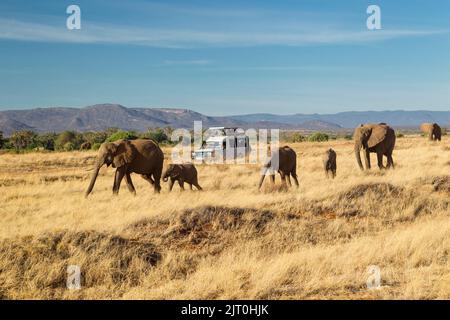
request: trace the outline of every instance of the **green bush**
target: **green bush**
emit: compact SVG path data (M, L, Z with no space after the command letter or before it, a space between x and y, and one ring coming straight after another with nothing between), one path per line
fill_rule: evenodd
M304 136L297 132L295 132L292 136L291 140L293 143L298 142L302 142L306 140L306 138Z
M405 137L404 136L404 134L399 132L400 133L396 133L396 137L399 138Z
M100 148L101 144L102 143L94 143L91 148L91 150L98 150Z
M56 138L57 140L58 136L56 133L46 133L37 136L37 144L39 148L43 148L45 150L51 150L51 151L55 150Z
M96 143L101 143L105 142L109 135L110 135L113 133L109 134L105 131L101 131L99 132L85 132L82 134L82 138L83 142L88 142L92 145Z
M308 137L308 141L313 142L321 142L328 141L329 139L329 135L324 133L318 132L316 132Z
M344 137L345 140L352 140L353 138L354 137L350 134L346 134Z
M83 141L82 135L73 131L63 131L65 132L60 133L56 139L55 142L55 148L58 150L66 150L67 152L67 144L71 142L72 150L79 149L80 146Z
M74 143L72 142L68 142L63 146L62 150L67 151L71 151L76 150L76 147Z
M132 131L126 131L120 130L110 135L106 140L106 142L113 142L121 139L132 140L136 139L137 137L136 133Z
M157 129L149 129L148 132L143 135L144 138L147 138L152 140L158 143L167 142L169 142L169 138L165 131L164 130L160 128L155 128Z
M4 132L0 131L0 149L2 149L4 147L5 143L5 141L3 137L3 133Z
M37 136L33 131L27 130L20 130L22 131L17 131L12 134L9 140L12 146L13 147L17 150L26 150L35 148L37 145L36 140Z

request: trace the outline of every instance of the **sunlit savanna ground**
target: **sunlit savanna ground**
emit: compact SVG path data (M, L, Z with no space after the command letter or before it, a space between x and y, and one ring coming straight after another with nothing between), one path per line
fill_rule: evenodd
M321 143L304 143L290 144L297 152L300 187L285 191L271 185L267 178L262 191L258 191L259 167L246 165L197 166L200 184L205 192L180 191L176 184L171 194L164 183L161 194L155 194L149 184L139 176L132 176L137 192L136 196L130 195L124 182L117 198L112 195L113 168L103 168L91 196L85 200L84 194L96 152L0 154L0 298L41 298L222 299L260 299L349 298L354 299L417 298L421 299L450 298L450 137L445 136L439 144L418 136L398 138L394 154L396 170L360 172L354 158L352 141L340 140ZM326 180L322 167L322 155L329 146L336 150L338 167L336 180ZM80 265L83 275L82 290L68 291L65 286L67 265ZM368 290L366 284L369 265L377 265L381 271L381 288ZM376 164L376 157L372 154L372 164Z

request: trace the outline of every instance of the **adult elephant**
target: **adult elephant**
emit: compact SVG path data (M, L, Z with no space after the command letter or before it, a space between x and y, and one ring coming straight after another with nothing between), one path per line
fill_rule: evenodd
M259 190L263 183L266 174L269 169L270 171L270 177L273 184L275 181L275 171L277 171L280 175L283 185L286 185L286 177L288 182L290 186L291 184L290 175L298 188L299 184L297 179L296 168L297 158L296 154L294 150L288 146L278 148L278 152L273 153L270 159L263 167L259 184Z
M361 124L359 127L355 128L354 135L354 149L357 162L361 170L364 170L361 160L360 152L362 148L365 152L365 163L366 169L371 169L370 158L370 153L377 153L378 168L382 169L384 168L383 163L383 155L387 157L387 168L394 168L394 162L392 157L392 153L395 146L396 137L395 132L391 127L384 123L378 124Z
M441 127L436 123L424 123L420 125L420 130L428 135L429 140L430 140L437 141L435 140L441 141Z
M146 180L151 183L154 187L155 192L160 192L160 181L163 165L164 155L158 144L151 140L141 139L135 140L120 140L110 143L103 143L99 148L97 161L92 176L89 186L86 192L86 197L90 194L93 188L100 169L105 164L109 167L111 164L116 169L113 187L113 193L118 194L122 179L125 177L128 188L130 192L135 193L135 189L131 179L131 173L135 173L139 174Z

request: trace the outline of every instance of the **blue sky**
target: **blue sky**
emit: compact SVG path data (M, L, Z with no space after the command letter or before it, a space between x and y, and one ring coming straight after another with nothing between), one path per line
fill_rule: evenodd
M357 0L228 1L60 0L1 0L0 8L0 109L12 109L57 106L80 107L98 103L118 103L131 107L182 107L213 115L222 115L264 112L285 114L296 113L330 113L353 110L450 110L450 0L371 1ZM382 30L369 31L366 27L366 7L371 4L380 5L382 17ZM66 29L66 7L75 3L81 7L82 30Z

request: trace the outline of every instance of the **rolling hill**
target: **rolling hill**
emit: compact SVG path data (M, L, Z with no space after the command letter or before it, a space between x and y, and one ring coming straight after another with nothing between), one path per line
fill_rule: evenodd
M96 131L114 127L126 130L146 131L150 127L193 128L193 121L201 120L204 127L217 126L223 126L249 128L277 128L286 130L295 129L331 131L335 131L354 127L361 123L370 122L387 122L393 126L410 127L416 127L423 122L437 122L443 125L450 125L450 112L422 111L389 111L345 112L333 114L301 114L287 115L265 114L255 114L228 116L209 116L187 109L165 108L130 108L117 104L100 104L81 108L70 108L58 107L0 111L0 129L6 136L17 130L33 130L37 132L60 132L65 130L88 131Z

